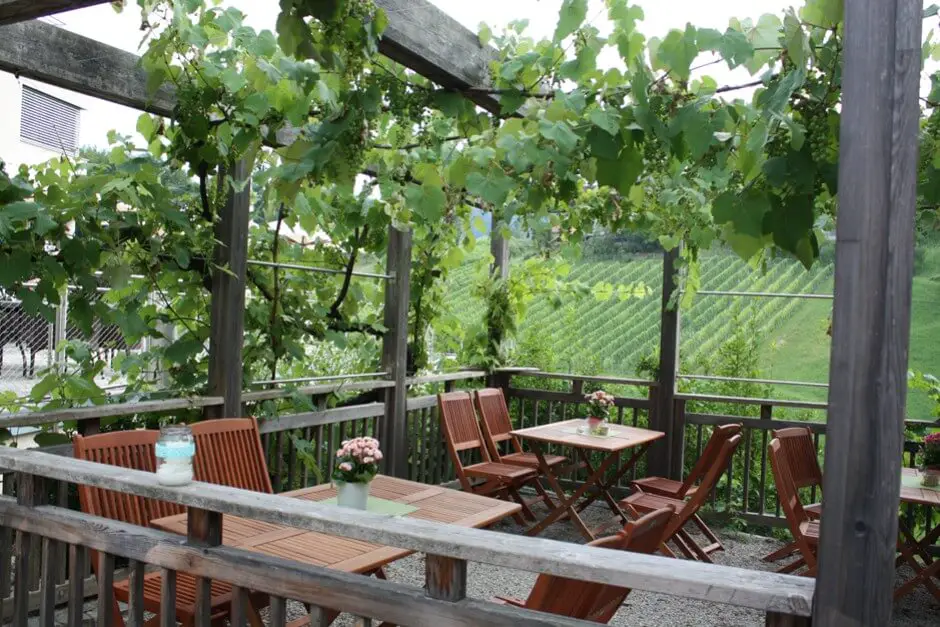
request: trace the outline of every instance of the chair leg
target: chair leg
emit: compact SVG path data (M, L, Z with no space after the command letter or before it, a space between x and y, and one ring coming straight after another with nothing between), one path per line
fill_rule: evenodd
M686 541L678 532L670 538L670 539L685 557L694 561L696 558Z
M682 538L691 548L697 559L706 563L713 563L706 550L701 547L697 542L682 529L677 532L677 536Z
M115 597L112 603L112 611L113 623L114 627L125 627L125 622L123 616L121 612L119 603Z
M711 543L709 546L703 548L703 550L707 555L718 550L725 550L720 540L696 513L691 519L701 532Z
M524 499L515 486L508 486L507 489L512 498L521 505L523 518L533 522L537 520L535 516Z
M788 574L793 572L797 570L806 564L804 557L800 557L795 560L777 569L775 572L783 574Z
M785 558L798 552L798 546L794 541L785 546L769 554L762 558L764 562L775 562L781 559Z
M556 506L554 502L548 493L542 485L538 477L530 481L530 482L534 487L537 493L540 497L546 506L550 509L554 509Z
M665 542L663 542L658 549L661 553L667 557L676 558L676 554L669 548Z

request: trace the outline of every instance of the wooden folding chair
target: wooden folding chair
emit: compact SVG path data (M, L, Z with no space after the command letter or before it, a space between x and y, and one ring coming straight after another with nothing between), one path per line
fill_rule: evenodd
M461 486L466 491L499 498L507 496L521 504L523 515L530 520L536 520L527 502L518 491L519 487L537 477L537 472L533 469L493 461L485 445L470 393L464 392L452 392L438 395L439 414L445 442ZM464 466L460 452L478 450L481 458L479 463ZM518 514L513 517L518 523L524 525L525 521ZM482 484L473 482L482 479Z
M475 392L474 398L480 417L480 424L484 440L492 460L496 462L535 469L541 475L539 460L534 453L524 451L519 439L511 435L512 423L502 389L498 388L486 388ZM554 467L566 465L569 461L565 456L545 454L547 466ZM537 478L530 483L550 507L554 506L550 497ZM503 442L509 442L509 452L501 453L500 448Z
M631 589L543 574L538 577L527 599L523 601L507 598L497 598L495 601L527 609L605 624L611 620L624 602ZM590 542L590 546L648 554L654 553L662 543L674 511L672 507L667 506L626 524L622 532Z
M196 444L196 455L194 461L194 472L196 480L209 483L269 494L273 493L272 483L269 475L256 419L251 417L208 420L190 425Z
M695 491L687 501L659 495L646 493L640 490L620 502L620 506L634 518L638 518L642 515L671 505L675 510L675 515L669 524L664 541L660 547L661 552L673 558L674 554L667 546L667 542L672 541L686 557L712 563L709 554L715 550L714 544L702 548L683 528L698 512L727 468L742 436L737 433L724 441Z
M73 439L74 456L78 459L150 472L156 472L155 446L160 432L151 430L134 430L108 433L85 437L77 436ZM79 484L78 491L82 511L89 514L145 527L154 519L183 513L186 509L180 505ZM178 572L176 584L176 608L177 620L187 627L196 625L196 578L188 573ZM144 610L157 615L148 621L147 625L160 625L162 574L155 571L144 575ZM225 582L211 581L211 607L212 625L221 626L229 613L231 601L231 586ZM113 624L121 627L125 624L117 601L129 603L130 580L114 582ZM96 576L100 576L96 556L90 556Z
M727 424L714 427L711 435L698 460L683 482L661 477L650 477L634 480L632 484L634 488L639 489L646 493L659 495L677 499L683 499L694 494L698 489L698 483L703 479L709 468L713 467L715 458L719 454L724 441L741 432L742 424ZM708 553L724 548L719 539L705 523L698 514L694 514L691 520L711 544L707 548Z
M772 431L772 436L780 441L783 451L789 461L792 478L798 494L801 489L812 488L821 492L822 484L822 474L811 430L807 427L791 427ZM763 557L764 561L773 562L798 552L798 548L794 542ZM803 506L804 511L809 518L814 520L818 519L821 513L821 503L818 502ZM792 571L793 564L788 564L779 569L778 572L788 572Z
M807 570L801 574L805 576L815 577L817 569L817 561L816 550L819 538L819 521L811 520L801 503L792 470L792 465L787 451L779 438L774 438L767 447L770 458L779 500L789 526L796 547L801 557L781 571L792 572L805 565Z

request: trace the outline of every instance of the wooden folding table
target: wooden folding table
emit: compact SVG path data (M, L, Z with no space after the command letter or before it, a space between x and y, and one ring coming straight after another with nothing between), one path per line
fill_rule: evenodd
M896 599L911 592L919 585L923 585L940 601L940 589L932 579L940 579L940 559L931 556L931 547L940 540L940 524L919 540L902 516L899 522L899 533L897 567L906 562L914 572L914 576L894 591ZM928 507L928 517L932 508L940 508L940 490L921 487L919 484L921 479L919 470L904 468L902 473L901 502ZM918 556L924 564L917 561Z
M349 572L366 574L373 573L392 562L412 554L412 550L385 546L361 540L341 537L254 520L225 515L223 519L222 541L224 545L305 563ZM370 485L370 497L406 505L414 509L403 516L477 528L487 527L522 510L520 505L475 494L378 475ZM334 486L324 485L285 493L281 496L311 501L324 501L337 496ZM180 514L151 521L152 527L185 535L187 531L187 514Z
M588 541L596 539L594 532L589 529L579 515L583 509L599 498L603 498L613 512L624 522L629 520L609 491L636 463L653 441L664 437L665 433L640 428L610 424L608 436L581 435L577 429L584 424L584 420L575 419L551 424L511 431L511 435L528 440L531 448L539 460L540 470L557 496L559 503L547 516L525 532L530 535L538 534L554 522L567 515ZM575 449L588 474L588 478L568 497L555 472L564 473L567 469L553 469L546 463L544 445L555 445ZM591 460L591 452L603 453L604 460L595 468ZM635 449L633 454L625 461L617 466L621 451Z

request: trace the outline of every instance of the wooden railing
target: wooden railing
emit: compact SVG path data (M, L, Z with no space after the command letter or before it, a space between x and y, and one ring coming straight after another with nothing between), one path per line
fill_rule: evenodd
M332 453L345 438L378 434L378 421L384 413L385 403L372 401L337 407L328 407L329 398L340 393L381 391L394 384L384 380L352 380L308 385L291 389L276 389L247 392L243 395L246 415L252 415L264 401L301 396L308 398L315 411L288 413L261 419L260 429L274 489L279 492L314 484L318 479L298 458L291 435L313 442L318 453L317 460L322 476L328 480L336 460ZM0 427L53 425L66 421L77 421L79 430L88 434L97 431L101 418L150 414L169 414L223 405L221 397L190 397L122 403L0 416ZM442 483L452 478L452 466L444 453L437 416L436 397L432 394L425 394L407 400L407 416L409 448L408 479L430 483ZM451 373L409 378L406 384L411 388L419 387L426 392L447 390L462 382L478 382L486 374L481 371L460 371ZM47 481L44 502L63 508L78 509L76 490L66 482ZM29 611L38 610L42 546L37 543L31 547L31 573L27 587L32 595L27 599ZM53 579L58 587L57 598L62 599L70 587L70 574L63 551L60 547L53 561L57 566ZM14 494L13 472L0 463L0 479L3 495ZM88 563L81 567L85 595L94 596L96 588ZM72 445L66 444L40 448L42 452L68 457L72 455ZM0 592L0 619L12 616L12 599ZM0 532L0 558L13 550L12 538ZM0 573L0 591L10 591L3 584L8 573Z
M826 431L826 403L815 402L689 394L676 394L675 417L677 427L683 435L683 444L680 448L684 455L684 466L686 473L701 454L713 426L734 423L743 424L743 438L727 471L712 494L710 504L711 514L732 516L751 524L773 526L785 526L786 522L782 515L767 454L767 446L772 438L772 431L793 426L806 427L812 431L817 453L822 463L824 454ZM905 442L905 465L914 467L918 445L914 442ZM775 411L800 411L803 415L799 421L775 415ZM725 406L725 413L708 413L701 410L702 406ZM908 425L935 425L936 423L914 420L905 420ZM807 496L815 501L821 496L812 488Z
M288 598L314 608L328 608L402 625L494 625L555 626L592 624L467 598L467 561L550 574L664 594L755 609L767 614L769 625L806 625L813 605L813 579L638 554L617 552L566 543L451 526L410 518L394 518L293 499L200 483L180 488L161 487L153 474L29 451L0 448L0 466L17 473L17 497L0 497L0 535L15 536L15 568L12 582L6 567L2 586L12 585L12 624L25 625L33 573L38 571L40 623L51 624L55 603L56 555L65 555L70 578L67 596L72 624L80 624L85 594L83 577L91 550L98 552L99 578L111 582L116 559L127 560L133 582L139 582L147 567L162 569L166 582L173 582L177 572L185 571L206 579L226 581L234 586L233 625L245 625L244 604L248 590L271 595L271 626L284 626ZM56 506L42 505L46 482L85 484L185 505L192 511L215 512L408 549L427 555L425 588L367 578L221 546L182 540L179 536L98 518ZM143 624L142 586L131 585L131 624ZM175 591L173 585L164 585L161 602L167 613L162 624L172 624ZM196 625L209 625L208 584L197 586L197 607L206 608ZM98 616L111 612L111 586L102 585L98 591ZM38 565L28 547L34 543L44 548ZM0 547L0 558L10 565L12 557Z

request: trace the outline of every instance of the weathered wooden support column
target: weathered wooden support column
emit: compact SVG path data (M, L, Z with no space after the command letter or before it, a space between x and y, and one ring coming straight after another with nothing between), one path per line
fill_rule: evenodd
M906 393L912 280L919 115L918 94L921 59L921 2L914 0L857 0L845 3L845 34L839 170L839 209L837 227L834 301L820 555L813 620L818 627L884 625L891 622Z
M681 479L682 469L682 445L683 433L677 433L674 423L674 408L676 377L678 366L679 314L677 299L673 296L679 291L676 274L679 251L678 246L663 254L663 275L659 361L659 372L655 406L650 413L650 429L666 432L666 437L653 443L648 453L649 473L653 476L667 476L677 479Z
M385 411L381 420L379 436L384 454L384 473L400 477L407 476L408 463L407 423L407 349L412 237L411 232L391 226L389 230L387 254L387 272L392 278L386 279L384 321L386 332L383 338L383 368L395 385L385 390Z
M229 173L220 172L220 188L227 191L227 199L215 229L217 243L214 262L218 269L212 269L212 286L208 384L208 394L224 397L224 405L206 408L206 417L211 418L241 416L242 359L249 217L251 187L250 183L251 165L247 160L235 162ZM229 174L237 189L227 182Z
M509 243L509 239L504 237L501 233L494 228L491 232L491 251L494 261L491 267L491 275L504 280L508 279L509 275L509 264L510 260Z

